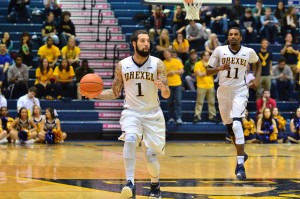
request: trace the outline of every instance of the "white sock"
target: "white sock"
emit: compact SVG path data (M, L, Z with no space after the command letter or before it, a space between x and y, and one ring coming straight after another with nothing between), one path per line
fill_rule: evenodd
M156 160L152 162L151 163L147 162L147 169L151 177L151 183L158 183L159 181L159 177L160 165L158 161L159 160Z
M237 156L237 163L240 164L244 164L244 156Z
M123 154L124 158L124 162L126 177L126 181L131 180L131 181L134 185L135 172L136 158L135 159L136 150L136 146L135 142L126 142L124 143Z

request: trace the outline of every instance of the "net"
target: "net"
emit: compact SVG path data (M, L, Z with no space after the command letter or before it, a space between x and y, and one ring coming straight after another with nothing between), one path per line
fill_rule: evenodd
M202 0L183 0L183 2L186 12L186 18L184 19L191 20L200 20L200 11L202 4Z

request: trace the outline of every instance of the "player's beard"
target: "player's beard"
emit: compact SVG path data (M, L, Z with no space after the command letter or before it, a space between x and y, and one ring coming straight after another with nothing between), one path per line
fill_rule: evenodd
M138 54L143 57L148 57L150 53L150 52L149 48L148 51L144 51L143 48L141 51L137 46L136 50L137 54Z

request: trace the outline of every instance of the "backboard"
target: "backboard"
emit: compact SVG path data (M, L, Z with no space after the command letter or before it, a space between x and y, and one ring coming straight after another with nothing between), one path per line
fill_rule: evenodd
M183 0L142 0L142 3L147 4L154 4L171 5L178 5L183 4ZM201 0L203 1L203 5L231 5L233 4L233 0Z

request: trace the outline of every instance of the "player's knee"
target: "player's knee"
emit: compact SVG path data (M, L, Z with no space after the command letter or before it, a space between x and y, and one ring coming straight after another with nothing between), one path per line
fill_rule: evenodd
M147 162L151 163L157 160L157 154L154 150L147 148L146 151L146 158Z
M243 130L241 121L237 120L234 120L232 126L233 131L235 136L236 144L245 144L245 140Z
M137 141L137 135L135 134L126 134L125 137L125 142L130 143L136 143Z

